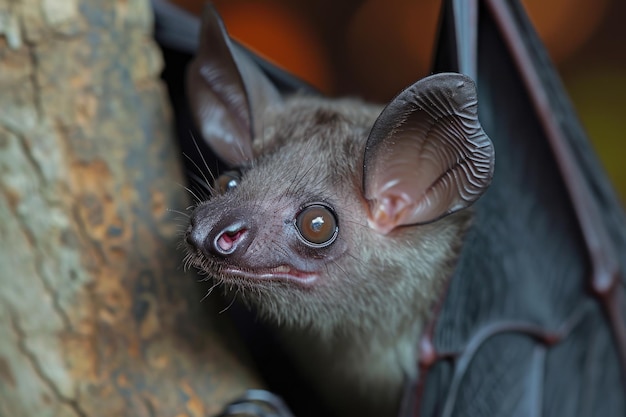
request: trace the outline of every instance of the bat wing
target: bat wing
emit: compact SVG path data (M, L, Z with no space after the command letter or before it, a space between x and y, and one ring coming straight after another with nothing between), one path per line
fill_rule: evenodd
M480 0L446 0L435 71L460 71L477 79L481 121L496 150L497 162L492 186L477 204L477 218L439 314L429 334L422 341L424 351L415 416L622 416L626 414L626 388L624 381L626 358L624 279L621 272L626 264L626 225L622 208L593 152L544 49L517 1Z

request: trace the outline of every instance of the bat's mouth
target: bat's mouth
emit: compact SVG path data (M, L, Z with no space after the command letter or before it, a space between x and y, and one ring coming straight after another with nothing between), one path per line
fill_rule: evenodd
M275 267L254 269L255 270L242 269L230 266L224 267L221 271L222 274L234 276L254 280L262 280L283 281L294 282L300 285L312 285L318 278L318 274L314 272L307 272L299 270L288 265L280 265Z

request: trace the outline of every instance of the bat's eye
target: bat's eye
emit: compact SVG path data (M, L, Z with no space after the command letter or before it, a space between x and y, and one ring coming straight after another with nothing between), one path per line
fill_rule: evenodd
M307 206L298 214L295 220L295 226L302 241L309 246L314 247L324 247L333 243L337 237L338 231L337 219L333 209L322 203L315 203Z
M219 194L222 194L231 190L235 188L239 185L240 177L239 172L235 171L228 171L219 176L215 181L214 187Z

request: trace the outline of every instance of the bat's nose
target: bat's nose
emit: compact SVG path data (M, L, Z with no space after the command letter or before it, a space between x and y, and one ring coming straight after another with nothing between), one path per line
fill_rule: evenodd
M228 225L216 233L211 242L211 251L215 254L225 256L232 254L239 248L241 248L248 240L249 229L246 226L245 222L239 221Z
M232 215L226 216L215 223L209 222L194 218L187 231L185 240L190 246L201 251L205 256L212 257L226 257L239 255L245 252L252 239L251 227L246 220Z

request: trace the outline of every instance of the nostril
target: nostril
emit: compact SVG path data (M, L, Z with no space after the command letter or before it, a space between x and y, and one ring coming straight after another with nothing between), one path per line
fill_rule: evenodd
M228 231L224 232L217 237L216 244L223 253L229 253L233 251L236 245L237 241L243 237L247 230L246 229L242 229L234 232Z
M221 255L228 255L234 252L245 237L248 231L243 222L237 222L227 226L217 233L213 241L213 248L215 252Z
M187 228L184 239L192 250L199 251L205 256L210 257L229 257L245 253L247 247L253 239L253 229L250 224L244 219L233 219L234 216L223 216L225 217L215 222L208 218L207 221L199 221L194 225Z

